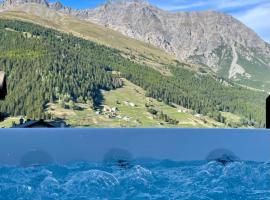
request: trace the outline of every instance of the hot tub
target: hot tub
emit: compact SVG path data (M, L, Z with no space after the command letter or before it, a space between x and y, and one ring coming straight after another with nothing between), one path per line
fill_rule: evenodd
M90 199L175 199L238 199L252 200L261 199L269 199L270 193L270 184L269 180L270 168L270 134L269 130L249 129L0 129L0 199L10 200L17 199L57 199L64 200L79 199L83 200Z

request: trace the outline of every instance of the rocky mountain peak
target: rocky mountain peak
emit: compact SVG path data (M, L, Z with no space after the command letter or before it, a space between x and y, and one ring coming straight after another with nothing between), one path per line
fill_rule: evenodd
M34 3L48 5L48 1L46 0L5 0L4 3L6 5L10 5L8 6L13 5L15 5L27 3Z
M141 9L141 8L152 7L150 3L149 4L147 0L108 0L106 3L99 7L97 7L96 10L104 11L106 10L106 11L110 12L114 10L118 10L118 11L122 9L131 11ZM91 10L95 10L95 9L88 9Z
M251 79L250 75L248 71L251 65L264 67L270 69L270 55L269 57L270 47L255 32L233 17L224 13L213 11L191 12L171 12L160 9L150 4L146 1L134 0L112 0L101 6L94 9L89 9L83 13L77 13L78 17L110 28L120 32L125 35L151 44L164 50L182 60L210 67L214 72L219 73L228 78L237 78L239 75Z
M50 4L50 8L57 10L60 10L65 8L65 7L60 1L56 1L56 2Z
M118 5L123 4L121 5L134 4L148 4L150 3L146 0L106 0L108 1L104 4L110 5L115 4L113 5Z

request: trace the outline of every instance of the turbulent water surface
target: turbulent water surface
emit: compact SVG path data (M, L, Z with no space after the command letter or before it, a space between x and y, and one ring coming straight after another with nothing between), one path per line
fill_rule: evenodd
M12 167L0 167L0 200L28 200L26 199L44 200L50 199L57 200L69 200L116 199L141 200L148 199L155 200L178 199L226 199L231 200L236 199L251 200L262 199L270 199L270 163L238 162L232 163L225 166L215 162L206 163L204 162L183 162L177 163L169 161L163 161L150 164L135 163L125 168L107 165L84 163L78 163L64 166L56 165L26 168Z

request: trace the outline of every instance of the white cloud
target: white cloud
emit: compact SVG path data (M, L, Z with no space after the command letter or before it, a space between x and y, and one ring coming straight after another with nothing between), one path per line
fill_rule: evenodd
M151 2L158 5L162 8L168 10L178 10L207 9L221 10L224 11L224 10L242 8L248 6L254 6L259 4L263 4L269 2L269 0L218 0L169 0L165 1L161 0L152 0Z
M248 6L252 6L260 4L263 4L269 2L269 0L244 0L246 1L240 0L217 0L219 1L215 1L216 5L216 9L220 10L229 9L242 8Z
M234 13L233 14L234 18L235 17L254 30L263 38L269 43L270 43L270 3L266 3L268 4L263 4L250 9L242 12Z

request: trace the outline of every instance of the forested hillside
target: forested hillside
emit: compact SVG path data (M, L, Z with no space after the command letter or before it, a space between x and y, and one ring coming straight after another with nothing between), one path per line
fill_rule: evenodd
M175 103L195 111L201 114L210 116L219 121L226 120L221 116L220 111L235 113L243 117L242 124L260 127L265 125L264 116L264 100L267 94L260 92L246 89L242 87L235 85L217 77L196 73L183 68L180 63L178 66L167 66L171 71L172 76L165 76L151 67L140 65L129 59L122 57L120 51L96 44L92 42L29 23L5 20L0 20L0 69L6 71L9 82L8 86L9 94L5 102L0 103L1 112L6 112L13 116L20 115L25 115L32 118L46 118L45 111L47 103L56 101L56 100L65 96L69 96L74 101L81 100L93 103L94 107L98 107L102 102L102 94L99 89L110 90L121 86L120 75L115 75L110 71L118 71L122 76L146 90L147 95L163 101L168 104Z
M107 66L102 61L107 59L114 51L90 42L86 42L80 39L64 34L58 33L53 30L26 23L0 20L0 68L6 72L8 76L8 87L9 95L4 103L1 102L1 110L12 115L25 115L32 118L45 118L44 109L47 103L56 100L58 96L68 95L75 100L81 96L85 101L90 100L96 107L102 99L100 89L112 89L121 86L119 79L106 71Z

